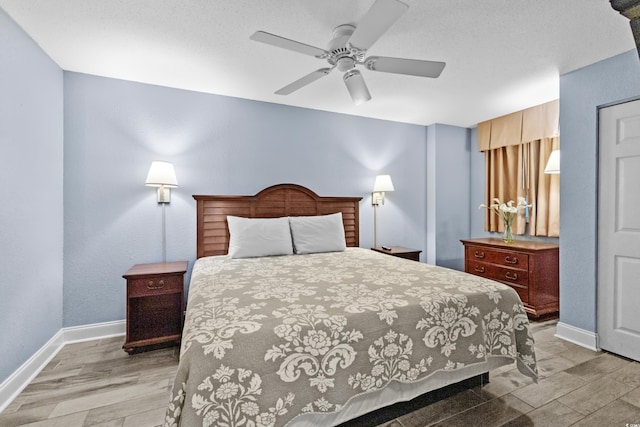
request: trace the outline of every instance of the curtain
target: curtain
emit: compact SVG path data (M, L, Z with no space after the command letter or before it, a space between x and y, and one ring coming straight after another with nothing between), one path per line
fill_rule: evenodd
M501 202L505 203L510 200L517 202L517 197L527 197L529 204L533 205L529 212L528 231L530 235L559 237L559 175L544 174L544 169L552 150L559 150L559 137L541 139L523 144L506 146L485 151L485 204L492 204L494 198L498 198ZM500 232L504 231L502 220L496 215L489 211L485 216L485 230ZM527 230L527 219L525 210L521 210L513 225L513 234L524 234Z
M529 224L529 235L540 236L558 237L560 229L560 174L545 174L544 170L552 151L559 149L559 137L553 138L546 138L530 143L530 160L531 168L530 179L529 198L533 203Z

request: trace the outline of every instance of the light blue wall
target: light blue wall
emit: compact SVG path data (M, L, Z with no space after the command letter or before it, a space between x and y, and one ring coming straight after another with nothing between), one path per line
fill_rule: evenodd
M470 238L470 217L471 213L470 202L471 168L471 133L469 129L435 123L427 128L427 229L428 262L453 269L464 270L464 251L460 239Z
M470 234L472 238L491 237L499 237L499 234L488 232L484 230L484 220L486 211L478 209L481 204L486 203L484 198L485 190L485 154L477 150L477 128L471 129L471 144L470 167L471 180L470 189ZM517 236L518 240L526 236Z
M424 249L426 245L426 215L425 128L421 126L369 119L160 87L81 74L65 72L65 136L64 207L65 211L64 290L64 326L71 326L123 319L125 315L125 283L121 276L134 263L161 261L161 209L156 203L154 190L143 185L151 160L173 161L180 187L172 191L172 201L167 210L167 260L195 260L195 204L192 194L254 194L266 186L286 182L304 185L321 195L361 196L361 247L372 245L373 223L370 195L376 174L385 173L392 175L395 191L387 194L386 203L378 211L378 243Z
M2 203L0 211L0 322L2 329L0 336L0 384L59 331L62 325L63 249L63 129L63 73L19 27L0 8L0 183L0 199Z
M560 320L564 323L589 331L596 331L596 322L597 226L597 188L598 182L597 167L598 153L597 132L597 107L640 95L640 65L637 52L633 50L564 75L560 78L560 120L562 157L561 162L561 182L560 285Z

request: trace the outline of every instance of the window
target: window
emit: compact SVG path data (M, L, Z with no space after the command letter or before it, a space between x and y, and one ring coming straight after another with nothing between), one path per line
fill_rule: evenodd
M533 205L530 212L521 211L513 226L513 233L555 237L559 236L559 175L544 174L544 169L552 151L559 149L560 140L558 134L559 105L558 100L482 123L478 125L478 142L480 150L485 152L485 203L490 204L495 197L502 201L517 200L518 195L524 197ZM485 229L489 231L502 231L503 225L497 216L488 212L485 218Z

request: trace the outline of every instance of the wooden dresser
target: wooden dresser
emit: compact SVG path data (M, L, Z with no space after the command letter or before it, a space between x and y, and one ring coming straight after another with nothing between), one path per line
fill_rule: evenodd
M507 244L500 239L488 238L477 238L479 239L461 240L465 248L465 271L469 273L498 281L508 285L517 291L528 314L532 317L536 317L553 314L559 312L559 247L555 244L526 241L517 241Z

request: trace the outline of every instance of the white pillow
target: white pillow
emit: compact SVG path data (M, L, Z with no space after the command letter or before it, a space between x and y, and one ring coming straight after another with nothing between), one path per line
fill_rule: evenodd
M326 252L344 251L346 248L344 229L341 212L322 216L311 216L289 217L295 254L304 254Z
M247 218L231 216L227 216L227 220L230 234L230 238L228 254L231 258L244 258L277 255L289 255L293 254L291 234L287 217L275 218Z

